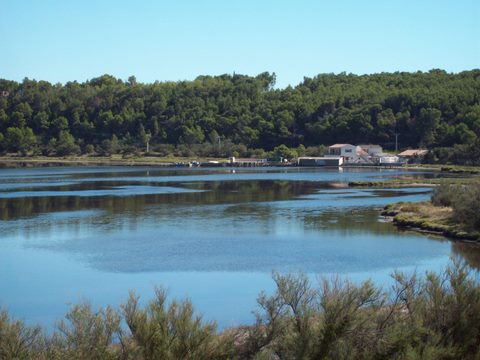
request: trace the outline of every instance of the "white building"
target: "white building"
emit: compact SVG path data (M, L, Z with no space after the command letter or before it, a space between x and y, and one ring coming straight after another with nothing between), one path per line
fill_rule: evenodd
M338 167L342 166L343 162L343 158L341 157L331 156L328 156L324 157L299 157L297 160L297 165L300 166L331 166Z
M398 156L384 155L382 155L378 157L378 161L380 165L397 164L401 161L400 160Z
M380 145L372 144L368 144L366 145L359 145L364 151L368 153L368 155L373 156L378 156L382 154L383 152L383 150L381 146Z
M341 157L347 162L353 160L357 158L357 155L358 147L350 144L335 144L329 147L328 156Z
M336 144L329 147L328 157L342 157L345 164L346 163L370 163L371 161L367 152L363 150L360 146L357 146L349 144Z

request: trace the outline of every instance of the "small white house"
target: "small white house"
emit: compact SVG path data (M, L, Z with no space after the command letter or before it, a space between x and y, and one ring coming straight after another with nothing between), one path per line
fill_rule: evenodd
M381 146L380 145L372 144L368 144L366 145L359 145L369 156L373 156L375 157L381 155L383 152L383 150Z
M344 162L355 162L359 160L362 149L358 146L353 145L349 144L335 144L329 147L328 157L336 157L342 157L344 160Z

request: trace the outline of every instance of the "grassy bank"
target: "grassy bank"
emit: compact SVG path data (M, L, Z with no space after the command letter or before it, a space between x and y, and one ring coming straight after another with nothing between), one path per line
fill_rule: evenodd
M478 210L480 202L480 181L475 177L468 183L464 182L458 183L442 183L435 187L431 197L431 201L419 203L400 203L388 205L383 212L384 215L393 216L393 222L399 226L409 227L423 231L435 232L451 238L466 240L480 241L480 214Z
M446 165L442 164L421 164L416 166L409 166L408 168L414 169L431 170L436 170L444 172L463 174L461 173L470 174L480 174L480 166L472 166L456 165L450 164Z
M407 187L417 187L434 186L438 184L437 180L433 181L433 179L416 179L412 178L410 179L393 179L382 181L352 181L348 183L348 186L354 188L384 188Z
M477 182L478 180L474 178L468 178L464 177L458 178L438 178L426 179L412 178L407 177L400 179L391 179L383 181L353 181L348 183L348 186L354 188L391 188L414 187L436 187L443 184L449 184L454 183L459 184L466 185Z
M410 203L403 202L387 205L381 214L392 217L394 224L400 227L407 227L418 231L439 234L453 239L480 242L480 214L478 210L480 202L480 182L478 176L468 176L421 179L415 177L403 176L399 178L382 181L358 181L349 183L349 187L364 188L384 188L426 186L435 188L430 201ZM462 173L459 170L455 172Z
M186 163L194 161L206 162L213 160L222 162L226 159L210 158L178 157L142 156L133 156L123 157L120 155L113 155L111 156L78 156L56 157L47 157L41 156L29 157L7 156L0 157L0 164L7 166L26 166L61 165L118 165L133 166L137 165L144 166L170 166L179 163Z
M397 226L410 228L425 232L433 233L460 240L480 241L480 232L470 229L463 224L458 222L454 216L454 211L452 207L440 206L434 206L431 202L409 203L402 202L388 205L387 205L381 215L393 217L393 221Z
M475 173L462 172L464 173L456 173L460 176L454 177L420 178L410 175L403 175L399 178L394 178L381 181L352 181L348 183L348 186L354 188L384 188L407 187L436 187L442 185L452 184L457 185L469 185L477 183L479 181L478 176L468 176Z

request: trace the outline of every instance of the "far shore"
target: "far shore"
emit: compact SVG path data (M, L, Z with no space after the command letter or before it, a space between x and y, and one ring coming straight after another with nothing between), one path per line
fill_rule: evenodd
M23 166L27 167L55 165L62 166L74 165L81 166L172 166L197 162L204 164L210 163L220 165L229 164L228 158L204 157L197 157L193 156L189 157L161 156L152 154L147 156L143 155L121 156L123 155L99 156L90 156L86 155L78 156L54 157L46 156L26 156L8 155L0 156L0 166L8 167ZM389 166L383 166L361 165L350 164L343 167L346 168L377 168L432 171L445 172L463 174L480 174L480 167L476 166L443 165L435 164L413 164L393 167ZM424 182L416 184L409 180L393 180L388 182L352 182L348 184L353 187L368 187L389 186L393 185L398 186L430 186L433 184ZM292 163L288 163L283 166L292 166Z
M130 157L114 156L109 157L95 156L80 156L58 157L36 156L31 157L5 156L0 156L0 165L12 166L19 165L27 166L44 165L65 165L108 166L112 165L121 166L173 166L180 163L188 163L194 161L214 161L225 162L225 159L209 158L205 158L201 159L189 157L170 157L148 156L134 156Z

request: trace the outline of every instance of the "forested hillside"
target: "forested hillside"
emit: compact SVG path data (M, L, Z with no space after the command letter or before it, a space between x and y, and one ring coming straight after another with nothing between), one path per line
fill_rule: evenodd
M194 81L139 83L132 76L126 82L106 74L83 83L69 82L64 85L26 79L20 83L0 79L0 151L11 153L58 155L81 153L126 153L145 150L147 141L153 151L174 147L195 148L195 144L201 144L217 155L225 155L233 149L240 154L247 153L247 148L270 150L282 144L295 148L302 144L307 147L335 143L378 143L388 149L394 149L395 132L399 132L399 148L470 146L480 139L480 69L451 75L439 69L425 73L384 73L369 75L335 74L322 74L305 80L295 88L275 89L275 74L263 73L255 77L241 75L199 76Z

